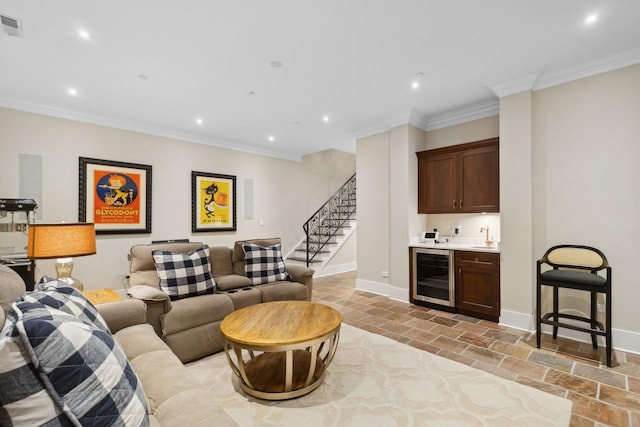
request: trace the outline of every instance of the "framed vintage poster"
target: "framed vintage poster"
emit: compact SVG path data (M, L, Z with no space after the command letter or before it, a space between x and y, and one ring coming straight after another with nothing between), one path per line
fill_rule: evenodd
M192 171L192 232L221 231L236 231L236 176Z
M97 234L114 234L151 233L151 198L152 166L121 162L80 157L79 162L79 222L94 222Z

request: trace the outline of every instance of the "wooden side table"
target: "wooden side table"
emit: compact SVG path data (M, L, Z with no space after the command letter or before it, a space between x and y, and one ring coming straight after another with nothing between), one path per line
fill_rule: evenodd
M100 288L102 289L88 290L83 291L83 293L90 302L95 305L109 302L120 301L124 299L121 296L111 288Z
M241 388L249 395L268 400L280 400L298 397L311 392L321 384L338 345L339 333L342 318L338 311L326 305L305 301L277 301L253 305L236 311L228 315L221 323L221 331L225 339L225 350L231 369L239 379Z

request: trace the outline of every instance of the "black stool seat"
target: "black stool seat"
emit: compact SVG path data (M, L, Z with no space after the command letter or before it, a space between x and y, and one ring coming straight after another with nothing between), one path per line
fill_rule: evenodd
M606 345L606 365L611 368L612 358L611 293L611 269L603 253L597 249L591 247L578 245L558 245L549 249L537 263L536 307L536 337L537 347L540 348L542 324L553 325L553 339L556 339L559 327L585 332L591 335L593 348L597 348L597 336L604 336ZM559 313L558 294L559 288L563 288L587 291L591 293L590 317ZM541 310L541 286L553 286L553 311L542 315ZM605 294L606 316L606 326L597 320L597 293ZM562 321L561 319L567 319L587 323L586 327ZM541 267L545 264L553 268L543 272ZM606 276L602 276L597 273L601 270L606 270Z
M572 288L575 284L575 289L588 290L587 287L601 288L606 285L606 279L603 277L596 274L567 270L549 270L542 273L541 275L545 285L554 285L568 288Z

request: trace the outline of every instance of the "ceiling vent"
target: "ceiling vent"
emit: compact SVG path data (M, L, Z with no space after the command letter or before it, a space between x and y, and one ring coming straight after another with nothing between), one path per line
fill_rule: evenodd
M22 27L20 19L10 17L5 15L0 15L0 19L3 31L10 36L18 37L22 38Z

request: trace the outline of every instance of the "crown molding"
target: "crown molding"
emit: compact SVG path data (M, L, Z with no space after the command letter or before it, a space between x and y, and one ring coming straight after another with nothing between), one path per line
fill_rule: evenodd
M539 90L587 77L615 70L640 63L640 46L634 48L625 50L590 61L584 63L580 65L554 71L544 73L539 77L534 86L534 90Z
M525 91L532 90L541 73L540 71L515 79L503 82L491 84L486 86L490 89L500 98Z
M491 100L482 103L464 107L459 109L439 114L429 117L416 108L412 108L409 113L386 120L383 124L360 130L351 134L357 139L388 131L392 128L400 125L409 124L417 128L427 131L438 129L468 122L488 117L494 116L499 114L499 100Z
M611 71L640 63L640 47L636 47L605 56L574 66L553 71L541 71L507 81L487 85L499 98L528 90L540 90L584 78Z
M387 129L389 129L406 124L410 123L411 117L411 111L407 112L409 113L404 114L388 119L384 121L387 127Z
M407 114L401 115L391 119L385 120L389 130L390 129L402 125L409 124L415 127L422 129L427 126L426 125L428 117L422 112L416 108L412 108Z
M41 104L30 103L0 96L0 106L16 110L102 126L173 139L253 154L300 162L302 158L300 155L294 155L275 151L259 149L236 141L223 140L204 137L200 135L192 134L185 132L177 132L171 129L148 126L135 122L110 118L67 109L56 108Z
M385 121L384 123L350 132L350 134L355 140L363 138L388 131L390 127Z
M465 107L455 110L439 114L429 117L423 130L428 131L443 128L484 118L494 116L499 114L499 100L496 99Z

